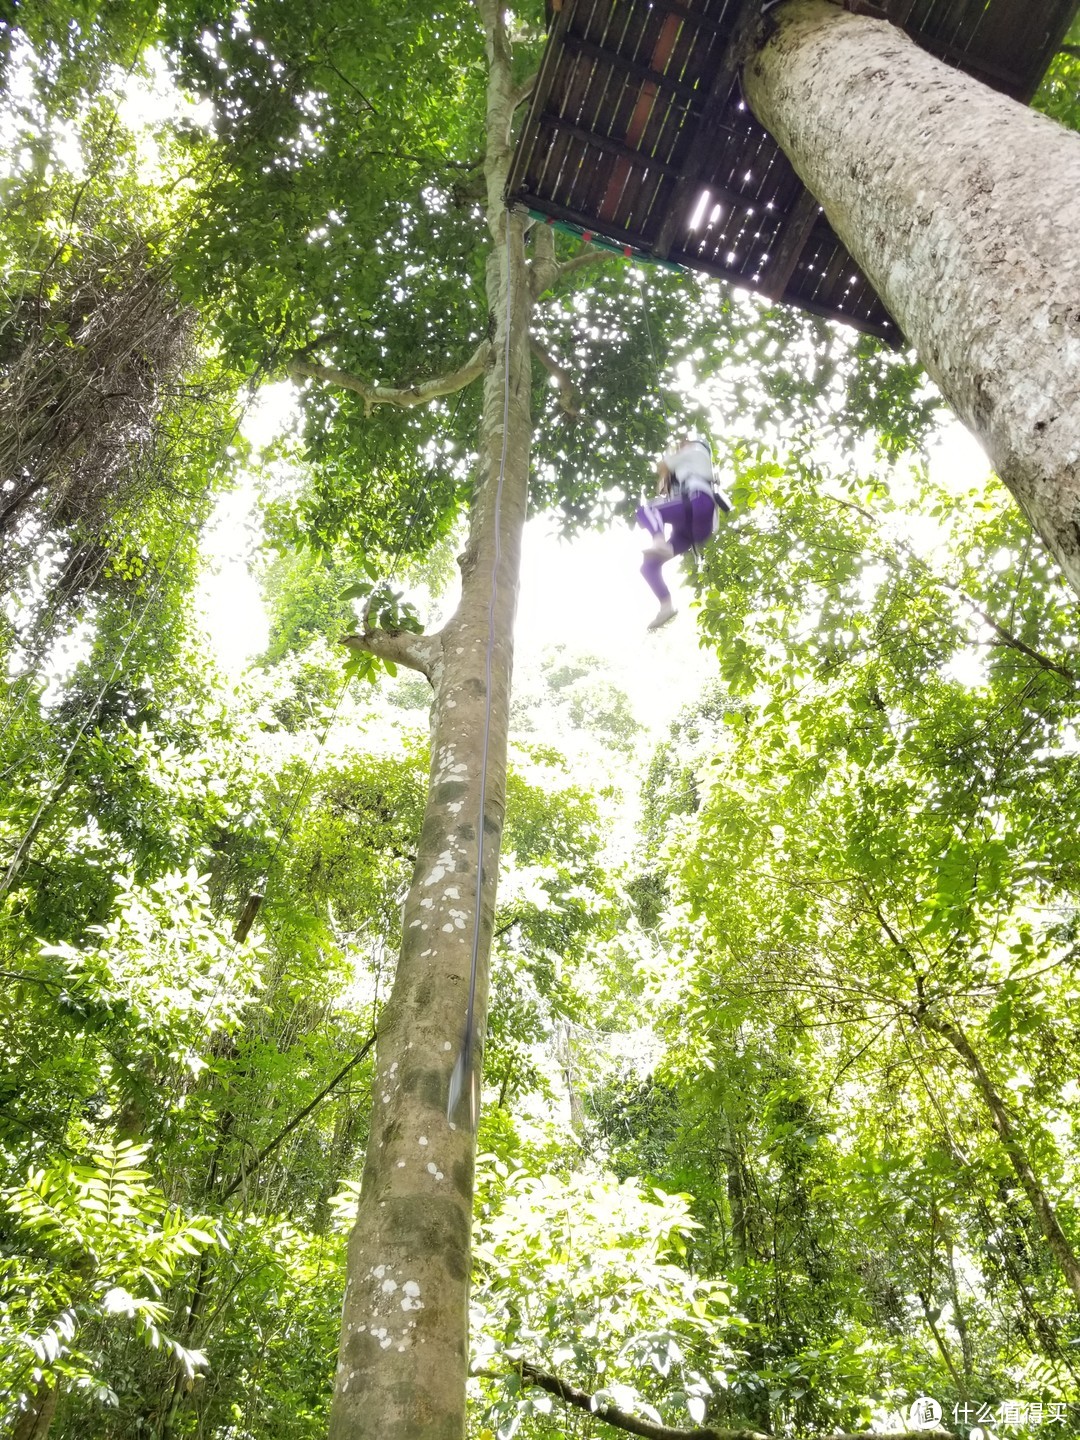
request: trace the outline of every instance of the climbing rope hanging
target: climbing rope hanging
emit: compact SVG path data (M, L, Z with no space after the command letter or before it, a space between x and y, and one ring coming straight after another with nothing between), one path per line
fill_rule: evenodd
M506 310L503 365L503 433L494 509L495 542L488 612L488 630L485 659L485 703L477 832L477 878L473 916L468 995L463 1035L449 1084L447 1117L451 1124L463 1098L468 1093L468 1112L470 1128L475 1129L478 1106L478 1077L476 1067L476 1013L484 872L484 824L489 755L492 697L492 668L495 637L495 614L498 592L498 572L501 559L501 506L506 470L509 425L512 292L510 214L507 210L505 231ZM642 308L655 379L655 391L670 420L673 409L666 400L661 383L659 360L654 343L642 273L640 280ZM631 259L631 252L625 247L619 247ZM583 237L587 243L593 238L586 232Z

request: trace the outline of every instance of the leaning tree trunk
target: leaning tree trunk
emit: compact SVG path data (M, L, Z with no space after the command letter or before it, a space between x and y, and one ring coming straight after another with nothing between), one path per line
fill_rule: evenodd
M790 0L771 14L768 37L744 67L744 87L752 110L781 146L848 249L866 273L954 410L982 441L997 471L1061 565L1072 587L1080 591L1080 142L1079 136L934 59L891 24L848 13L826 0Z
M991 1120L1016 1175L1029 1200L1047 1244L1060 1270L1076 1299L1080 1302L1080 1261L1062 1227L1052 1202L1033 1166L1027 1150L1013 1123L1006 1105L972 1045L959 1027L925 1009L921 1009L913 1016L918 1024L944 1038L961 1058L971 1074L988 1110Z
M429 789L414 875L403 913L403 940L394 986L380 1025L373 1089L373 1110L357 1220L350 1242L338 1370L330 1426L331 1440L464 1440L468 1349L468 1303L475 1139L464 1102L452 1124L447 1117L448 1090L464 1032L475 915L480 917L475 1031L479 1066L504 801L513 629L531 442L529 322L530 303L521 218L508 215L503 202L513 97L507 40L497 0L479 0L491 58L487 134L488 212L493 241L487 276L489 305L496 320L494 362L485 383L477 480L458 611L438 635L370 641L369 647L425 670L434 688ZM482 818L481 780L486 719L489 741ZM479 832L485 845L480 900L477 907Z

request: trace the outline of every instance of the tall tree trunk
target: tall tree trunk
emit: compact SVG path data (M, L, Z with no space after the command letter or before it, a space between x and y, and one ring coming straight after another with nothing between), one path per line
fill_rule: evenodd
M16 1419L11 1435L11 1440L47 1440L57 1407L59 1395L57 1388L42 1381L26 1409Z
M1072 587L1080 591L1080 161L1080 137L938 61L889 24L846 12L824 0L789 0L771 15L769 36L744 67L745 93L755 115L780 144L836 231L873 284L958 416L980 438L1001 478L1062 566Z
M580 1137L585 1131L587 1122L575 1068L572 1044L572 1023L568 1020L563 1020L556 1028L555 1048L557 1060L565 1078L569 1103L571 1129Z
M927 1010L919 1010L914 1017L919 1025L943 1037L961 1058L971 1074L988 1110L992 1122L1015 1173L1031 1204L1047 1244L1076 1299L1080 1302L1080 1263L1059 1221L1052 1203L1032 1164L1026 1148L1013 1123L1006 1106L976 1051L958 1027Z
M734 1267L742 1270L747 1266L749 1258L748 1229L748 1212L744 1172L741 1155L735 1147L735 1138L729 1129L729 1148L725 1149L726 1182L731 1224L732 1256Z
M945 1246L948 1265L948 1282L953 1315L953 1323L960 1340L962 1353L965 1383L970 1386L974 1370L974 1357L970 1331L967 1321L965 1308L961 1300L955 1260L955 1247L950 1233L945 1236Z
M480 916L475 1027L478 1068L485 1020L488 967L504 806L513 629L531 444L529 320L530 303L522 218L507 214L503 201L514 99L508 38L497 0L477 0L489 48L486 179L493 245L487 271L488 301L496 322L495 362L485 381L479 463L459 609L440 633L422 640L423 666L435 690L429 787L416 867L404 909L402 946L392 993L380 1021L373 1089L373 1109L357 1221L350 1240L339 1362L330 1425L331 1440L464 1440L468 1353L468 1299L475 1143L464 1102L451 1123L447 1117L448 1090L464 1031L476 914ZM484 768L482 888L477 906L481 779ZM482 749L486 728L489 738L486 768Z

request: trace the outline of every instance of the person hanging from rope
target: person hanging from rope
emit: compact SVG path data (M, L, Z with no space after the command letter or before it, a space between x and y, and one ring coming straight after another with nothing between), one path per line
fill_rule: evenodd
M674 448L661 457L657 465L659 480L658 495L638 508L636 520L653 538L645 551L641 572L660 603L660 609L647 628L655 630L668 623L676 614L669 590L663 579L662 568L666 561L704 543L713 532L717 509L727 514L732 508L730 501L716 485L711 451L707 443L686 433L678 437ZM666 527L670 527L670 538L665 533Z

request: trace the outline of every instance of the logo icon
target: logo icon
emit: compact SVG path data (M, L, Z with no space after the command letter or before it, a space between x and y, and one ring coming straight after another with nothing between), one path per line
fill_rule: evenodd
M933 1430L942 1419L942 1407L934 1398L920 1395L911 1405L908 1414L908 1422L913 1429Z

